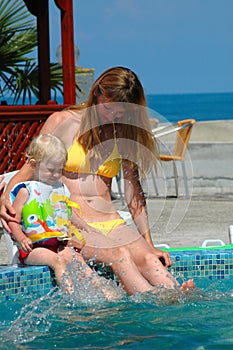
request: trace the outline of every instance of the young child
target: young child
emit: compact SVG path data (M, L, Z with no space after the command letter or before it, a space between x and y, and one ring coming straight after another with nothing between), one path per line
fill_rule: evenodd
M77 226L81 229L88 229L85 224L77 214L78 204L69 200L69 192L67 188L61 181L62 171L67 159L67 151L62 141L55 136L48 134L43 134L33 139L27 153L27 161L34 171L34 177L33 181L19 183L11 190L11 197L19 224L13 221L9 223L12 234L12 238L20 245L19 254L19 259L22 264L33 265L47 265L54 270L57 283L60 286L68 263L72 262L73 251L71 245L76 249L75 257L76 261L83 266L83 271L85 271L85 275L89 277L95 274L91 268L86 265L84 260L79 253L85 243L83 236L76 227ZM67 291L72 292L72 283L67 275L65 281L65 287ZM76 216L72 211L71 207L76 208ZM75 227L71 222L71 217L75 222ZM98 281L98 276L93 277Z

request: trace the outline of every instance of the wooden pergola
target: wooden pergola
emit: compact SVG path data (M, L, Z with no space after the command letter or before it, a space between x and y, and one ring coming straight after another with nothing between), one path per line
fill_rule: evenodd
M24 106L0 106L0 174L18 169L20 169L24 162L24 153L33 136L38 134L44 122L54 111L58 111L70 105L74 105L76 101L75 66L74 53L74 40L73 17L73 0L53 0L60 11L61 43L62 49L63 83L64 103L60 105L51 100L50 83L50 47L49 43L50 39L49 26L49 0L24 0L28 9L36 18L37 24L38 46L39 85L40 104Z
M40 98L41 104L46 104L51 99L50 92L50 53L49 40L50 36L49 29L49 13L48 4L49 0L24 0L25 3L29 11L37 18L38 47L39 82ZM76 99L75 86L74 40L73 19L73 5L72 0L53 0L60 11L60 17L62 48L63 77L64 97L64 104L75 104Z

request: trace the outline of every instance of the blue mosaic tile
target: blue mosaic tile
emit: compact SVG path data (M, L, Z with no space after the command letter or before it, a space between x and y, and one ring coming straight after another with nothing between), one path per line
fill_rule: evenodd
M174 253L175 252L170 252L173 262L173 271L180 271L180 266L183 266L184 278L198 278L203 277L211 279L214 277L218 277L220 279L233 277L233 270L232 265L233 257L232 250L225 251L221 249L221 252L217 251L206 252L200 251L201 252L196 251L187 253L180 252ZM188 268L186 270L185 267L187 263Z
M172 268L169 269L177 278L179 277L184 279L193 278L191 279L206 278L210 280L221 279L227 279L229 280L233 278L233 254L231 249L218 251L216 250L208 251L184 251L170 252L173 263ZM3 298L6 300L18 294L47 293L55 286L54 273L46 266L31 266L23 267L19 265L9 266L0 266L0 299Z
M48 292L53 288L54 284L54 280L51 274L50 269L46 266L33 266L27 267L13 266L5 266L5 268L1 267L0 292L1 290L0 298L4 298L8 300L10 296L14 296L17 294L24 294L37 293L45 289Z

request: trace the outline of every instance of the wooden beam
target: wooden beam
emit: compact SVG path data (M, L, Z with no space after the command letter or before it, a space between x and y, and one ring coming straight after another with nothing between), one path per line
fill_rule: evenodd
M50 82L50 55L49 32L49 21L48 4L48 0L24 0L25 3L28 9L33 15L37 17L37 27L38 49L38 57L39 75L38 80L39 78L39 99L41 104L45 104L51 99Z
M60 9L61 13L61 26L62 48L62 54L63 76L64 99L64 103L72 105L76 103L76 92L75 71L74 48L74 40L73 17L73 5L72 0L55 0L56 5Z

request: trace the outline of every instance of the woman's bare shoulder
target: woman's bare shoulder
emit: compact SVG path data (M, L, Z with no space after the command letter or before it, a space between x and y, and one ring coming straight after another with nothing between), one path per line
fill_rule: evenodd
M51 115L49 116L44 125L42 129L42 132L53 132L54 130L54 126L56 127L60 125L68 122L80 124L81 114L80 112L75 112L71 110L63 110L61 111L55 112Z
M81 118L81 113L79 112L75 112L68 110L61 110L63 111L56 112L49 116L45 123L44 124L41 130L41 133L52 133L56 132L59 128L66 129L75 128L79 126Z
M49 133L53 134L62 139L66 146L69 146L77 133L79 129L81 119L82 115L82 111L65 110L61 110L63 111L56 112L51 115L46 121L40 132L41 133Z

